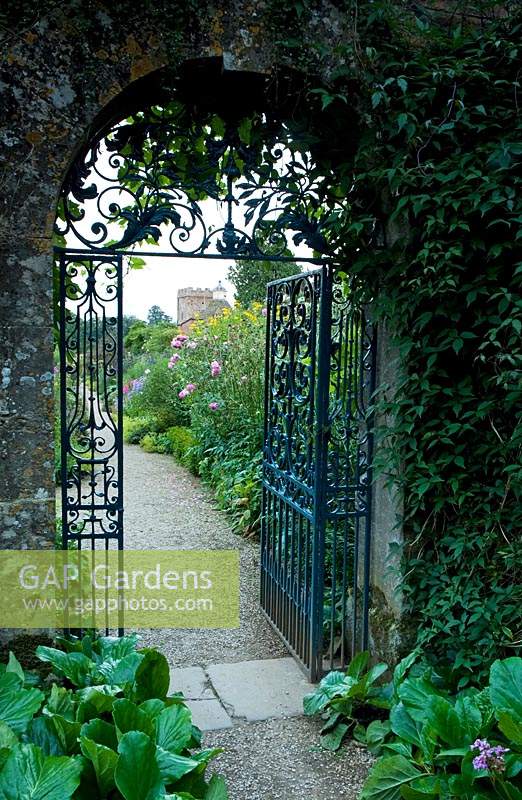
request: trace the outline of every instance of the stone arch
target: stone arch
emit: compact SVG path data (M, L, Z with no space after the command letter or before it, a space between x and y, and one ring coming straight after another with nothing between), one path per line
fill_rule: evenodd
M156 82L157 77L171 78L183 63L195 65L211 58L229 73L251 72L277 83L280 64L271 42L287 34L274 23L272 3L234 0L226 12L209 1L173 5L165 0L138 8L129 0L118 0L108 9L101 5L83 11L81 2L75 0L58 10L49 2L36 22L13 21L13 34L4 49L7 79L0 85L0 98L8 121L2 134L6 179L0 226L0 246L2 298L0 309L5 330L0 391L1 450L0 499L0 528L4 547L51 547L54 536L53 422L52 369L53 360L51 251L54 216L59 189L74 157L99 126L106 124L117 110ZM302 43L319 40L330 46L350 35L333 1L321 0L303 22ZM391 592L380 565L373 579L385 597L384 606L390 604ZM336 58L332 53L332 64L322 64L324 77ZM382 524L390 529L392 509Z

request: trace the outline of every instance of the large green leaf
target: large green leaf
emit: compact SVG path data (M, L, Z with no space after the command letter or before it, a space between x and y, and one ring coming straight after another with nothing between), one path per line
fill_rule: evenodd
M515 720L511 713L507 711L500 711L498 714L498 725L500 729L510 741L518 746L522 745L522 720L519 721Z
M423 679L408 677L397 688L397 695L406 707L410 716L419 721L423 721L425 718L426 705L429 698L435 696L439 695L439 693L432 684Z
M26 735L28 740L39 747L45 755L61 756L66 755L66 750L64 746L61 742L56 730L52 717L46 716L40 716L31 720L26 731Z
M218 775L213 775L209 783L204 800L228 800L228 793L224 779Z
M117 749L118 739L114 725L100 719L93 719L81 727L80 735L108 748L115 750Z
M320 742L322 747L327 750L334 751L338 750L344 737L349 729L349 725L345 723L338 723L327 733L321 736Z
M463 735L463 739L467 744L471 744L480 735L482 724L482 715L478 704L474 696L470 695L457 697L455 704L455 711L459 719Z
M363 674L367 666L369 661L370 655L368 651L364 651L357 654L351 661L347 669L346 674L349 676L358 680Z
M332 671L323 678L315 691L306 695L303 701L304 713L307 715L313 715L318 713L323 710L332 698L347 691L350 686L356 684L356 678L350 678L348 683L344 673L337 671Z
M115 660L119 660L135 651L138 638L137 634L133 634L122 637L112 637L108 636L98 638L95 643L95 648L100 654L102 662L110 657Z
M390 716L390 720L392 731L402 739L418 747L421 746L419 723L411 717L403 703L401 701L391 709Z
M132 652L119 659L114 659L110 657L96 666L96 674L100 679L96 682L122 686L133 683L136 679L137 673L144 659L143 655L136 652Z
M0 720L0 748L10 748L14 746L18 741L16 735L12 729L4 722Z
M119 757L115 771L115 783L125 800L159 800L164 792L164 786L161 779L160 772L155 756L156 748L150 737L139 731L132 731L123 735L118 746Z
M83 755L92 762L101 796L104 797L115 787L115 770L118 759L118 755L115 751L84 736L80 736L80 743Z
M164 699L167 695L170 683L170 674L168 662L163 654L153 649L143 649L139 651L144 657L136 673L135 684L132 697L136 702L140 702L154 698Z
M115 698L116 694L120 692L119 688L105 685L94 687L88 687L77 692L78 697L81 698L76 715L79 722L86 722L103 714L111 711Z
M58 649L39 645L36 650L36 654L40 660L51 664L57 675L62 675L69 679L76 687L84 687L92 683L92 673L94 666L93 662L84 654L79 652L66 653Z
M14 731L18 733L23 732L34 715L39 709L42 703L44 696L42 692L35 688L25 689L16 687L9 689L4 688L0 690L0 720L4 721ZM17 675L13 675L18 683L19 679Z
M415 779L421 777L422 773L408 760L402 754L379 759L372 768L361 793L361 800L398 800L401 796L401 787Z
M153 738L154 728L153 722L149 716L132 701L125 699L119 699L114 702L113 709L113 717L120 736L130 731L136 730L144 733Z
M13 673L19 677L22 685L24 683L25 679L24 672L20 664L16 658L13 652L9 651L9 657L8 662L6 668L6 673Z
M192 737L192 723L191 712L186 706L180 705L174 705L164 709L158 717L156 723L156 744L160 747L174 753L178 753L182 750L187 747Z
M58 714L71 721L75 720L75 704L72 697L72 691L60 686L53 684L46 704L43 710L43 714Z
M506 710L517 720L522 722L522 657L511 657L503 660L497 660L492 664L490 672L490 698L496 713Z
M438 738L452 747L457 747L471 740L466 736L460 723L459 716L451 703L443 697L433 696L427 699L426 708L426 720L431 729L434 731Z
M76 759L65 756L45 756L39 748L32 744L24 744L16 747L8 759L0 776L0 800L67 800L72 797L80 781L81 763Z
M182 756L178 754L170 752L158 746L156 752L156 758L162 779L166 785L174 783L187 774L199 767L199 761L189 757Z

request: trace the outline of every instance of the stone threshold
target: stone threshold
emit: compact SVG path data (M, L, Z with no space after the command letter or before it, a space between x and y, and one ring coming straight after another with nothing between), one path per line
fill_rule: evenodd
M194 724L205 731L229 728L241 723L301 716L303 712L303 696L316 687L309 683L292 657L228 663L212 664L204 667L198 666L171 669L171 676L169 693L182 692L192 713Z

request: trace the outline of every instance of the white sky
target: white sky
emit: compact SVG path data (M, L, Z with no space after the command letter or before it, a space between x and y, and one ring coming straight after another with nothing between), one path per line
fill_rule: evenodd
M123 310L125 315L133 315L141 319L146 319L149 308L153 305L157 305L175 321L177 313L177 290L188 286L214 289L220 279L228 290L228 299L232 304L234 296L233 285L226 280L227 268L233 263L230 259L218 260L174 258L163 257L146 258L146 266L140 269L131 269L126 271L123 282Z

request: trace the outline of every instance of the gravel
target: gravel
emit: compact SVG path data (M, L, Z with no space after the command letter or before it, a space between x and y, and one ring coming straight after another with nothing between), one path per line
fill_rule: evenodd
M225 751L212 764L211 770L220 773L226 780L231 800L356 800L373 761L366 749L350 741L335 754L318 747L320 720L301 717L238 725L230 729L205 733L204 747L223 747Z
M242 538L231 531L226 515L217 508L210 491L188 471L176 464L170 456L146 453L138 447L125 445L125 548L130 549L238 549L240 553L240 628L230 630L141 630L141 646L155 646L164 653L172 666L205 666L218 663L285 657L288 653L261 613L258 602L259 570L258 544ZM318 745L320 721L302 716L251 723L237 723L232 728L204 733L203 747L222 747L225 751L211 764L210 771L220 773L227 782L230 800L356 800L373 759L367 750L350 741L336 754L323 750Z
M140 646L155 646L163 652L172 666L204 666L217 663L284 657L289 653L268 624L259 607L259 566L258 543L243 538L234 533L230 528L226 514L218 509L209 490L187 470L177 464L170 456L145 453L139 446L126 445L124 451L125 549L237 549L240 553L240 627L236 629L201 630L183 629L159 629L139 631L141 637Z

